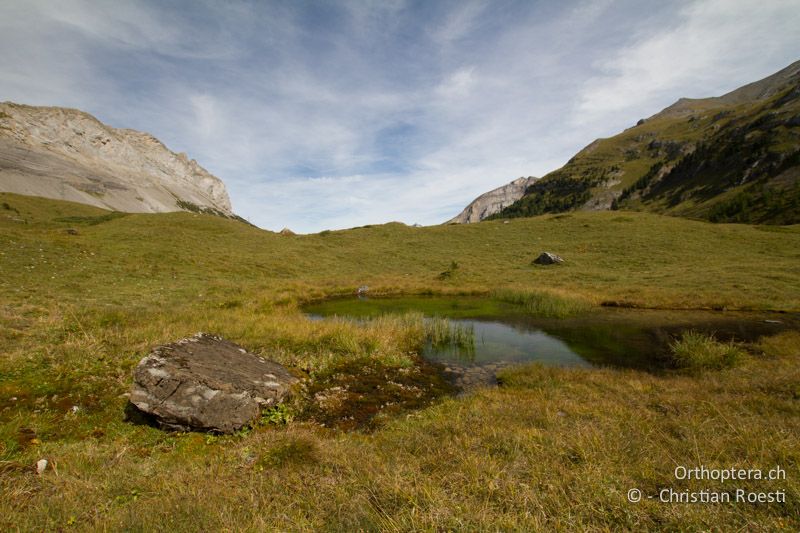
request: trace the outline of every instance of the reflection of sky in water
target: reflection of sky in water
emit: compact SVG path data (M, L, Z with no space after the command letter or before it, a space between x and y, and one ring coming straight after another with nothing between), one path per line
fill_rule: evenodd
M624 310L600 310L592 315L565 321L544 320L513 313L489 309L485 315L493 318L449 318L451 325L474 330L475 347L471 350L450 346L433 350L429 345L422 354L428 359L441 362L450 367L481 366L496 363L500 366L511 363L540 362L547 365L570 366L610 365L650 369L662 365L670 341L688 328L714 335L723 342L731 340L751 342L764 335L771 335L784 329L800 329L800 315L784 315L776 322L773 315L754 315L726 313ZM369 314L378 315L407 312L415 309L447 317L449 308L454 313L463 312L483 300L466 298L403 298L360 300L353 298L328 301L312 306L319 314L306 315L313 320L323 316L362 317L354 320L364 321Z
M481 365L496 361L511 362L539 362L550 365L567 366L589 366L589 364L562 341L539 330L524 331L503 323L474 320L458 320L450 319L451 323L474 328L475 347L473 351L451 347L436 349L427 346L424 355L429 359L444 362Z

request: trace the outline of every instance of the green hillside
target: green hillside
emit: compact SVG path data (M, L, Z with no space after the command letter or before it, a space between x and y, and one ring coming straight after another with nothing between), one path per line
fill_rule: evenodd
M723 222L791 224L800 222L800 61L769 77L720 97L695 100L683 99L661 112L614 137L593 142L562 167L533 184L522 199L492 217L496 219L584 209L630 209Z
M476 225L413 227L395 223L308 235L284 236L232 220L192 213L169 213L154 215L113 213L85 205L0 193L0 270L0 296L5 301L49 305L57 294L59 304L131 306L131 302L153 303L164 302L211 305L241 299L240 294L284 294L287 299L304 299L350 293L364 283L379 293L412 293L452 291L483 292L506 286L567 292L593 303L616 301L639 307L709 308L799 310L800 290L788 290L800 262L800 227L765 228L742 225L724 226L637 212L582 212ZM530 262L546 249L568 258L568 264L560 269L532 268ZM455 261L460 266L451 279L439 276Z
M153 346L203 331L211 331L308 375L312 392L346 375L355 381L367 375L393 376L414 363L419 337L412 320L382 319L364 326L340 320L311 321L298 310L302 301L350 293L365 283L373 294L486 293L496 290L563 301L665 308L743 308L800 312L800 228L709 223L636 212L585 212L470 225L417 228L391 224L301 236L282 236L229 219L193 213L124 214L44 199L0 193L0 530L266 531L309 530L503 530L798 529L800 405L798 399L800 334L791 331L737 348L747 354L738 367L693 374L654 374L632 370L547 368L535 365L503 371L503 387L480 389L464 397L443 397L425 408L383 417L373 432L331 430L303 418L303 396L292 406L297 418L287 423L266 423L230 436L166 432L124 421L132 368ZM744 482L748 490L786 490L787 505L673 505L647 500L631 505L625 495L634 486L653 494L664 486L702 490L702 482L676 483L674 465L720 467L784 467L790 474L782 483ZM530 261L545 249L561 254L567 263L554 267L533 266ZM33 465L43 457L51 462L46 473L37 476Z

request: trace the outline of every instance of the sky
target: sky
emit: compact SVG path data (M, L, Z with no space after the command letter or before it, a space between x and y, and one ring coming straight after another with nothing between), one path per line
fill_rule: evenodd
M595 138L611 136L684 97L716 96L771 74L800 58L800 0L605 0L583 1L432 0L338 1L0 0L0 101L80 108L110 125L151 132L175 152L185 152L226 183L235 212L260 227L276 231L286 227L301 233L396 221L426 225L446 222L478 195L521 176L542 176L558 167Z

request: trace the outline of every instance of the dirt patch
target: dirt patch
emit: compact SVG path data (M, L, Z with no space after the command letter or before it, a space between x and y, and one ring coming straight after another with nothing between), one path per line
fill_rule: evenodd
M31 428L23 427L18 430L16 436L16 443L20 449L24 450L39 443L39 440L35 431Z
M331 372L303 385L301 396L302 407L298 418L315 422L323 426L343 430L375 430L392 417L407 411L427 407L443 396L453 394L457 389L443 376L441 367L419 358L415 359L413 365L401 368L385 366L376 361L367 358L347 362L337 367Z

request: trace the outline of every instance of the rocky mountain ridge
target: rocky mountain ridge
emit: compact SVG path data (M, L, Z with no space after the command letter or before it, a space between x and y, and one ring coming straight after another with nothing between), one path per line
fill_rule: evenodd
M494 214L511 205L522 197L525 193L527 189L537 178L533 177L521 177L507 184L480 195L474 200L458 215L446 222L449 224L458 223L473 223L478 222Z
M173 152L152 135L134 130L114 128L104 124L91 115L80 110L56 107L40 107L4 102L0 106L0 191L72 201L123 212L165 212L185 210L234 217L224 183L185 154Z

